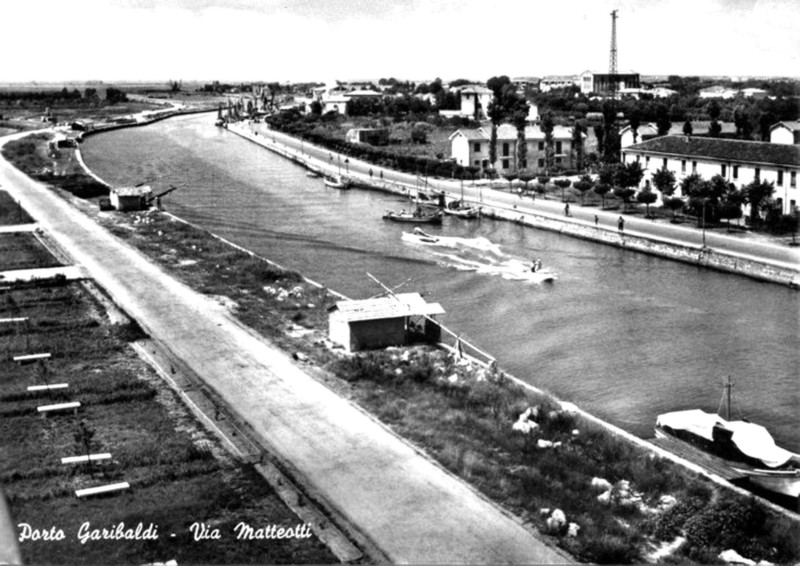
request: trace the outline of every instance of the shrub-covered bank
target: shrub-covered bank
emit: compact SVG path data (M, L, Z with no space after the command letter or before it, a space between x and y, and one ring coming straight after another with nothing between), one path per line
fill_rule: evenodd
M193 287L210 294L227 296L235 315L300 358L328 371L309 369L337 391L353 400L482 492L546 534L582 562L641 562L649 550L682 534L687 540L672 558L714 562L720 551L732 548L750 559L789 562L800 558L800 548L790 535L795 525L755 501L719 487L633 445L507 379L499 372L489 372L430 348L391 349L349 357L336 352L327 341L327 306L334 300L327 292L303 281L298 274L285 271L225 244L206 232L156 212L129 216L113 214L105 221L115 231Z

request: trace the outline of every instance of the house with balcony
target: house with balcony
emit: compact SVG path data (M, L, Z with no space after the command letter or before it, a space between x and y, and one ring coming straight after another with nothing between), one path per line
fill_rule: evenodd
M800 145L779 144L775 143L678 135L659 137L623 148L621 152L624 164L638 160L645 172L641 185L645 186L657 169L666 168L674 173L678 184L677 196L681 196L679 185L686 176L696 173L706 179L719 175L740 189L755 180L764 180L772 182L775 188L773 196L784 214L792 213L800 201L797 179L800 168Z
M517 163L517 129L510 124L500 124L497 133L497 161L492 165L489 158L491 131L491 127L483 127L476 129L460 129L450 135L451 149L451 156L459 165L477 167L482 170L493 169L500 174L526 169L531 170L543 170L545 166L545 134L538 125L528 125L525 129L525 142L527 146L527 155L524 163ZM561 126L555 126L553 132L554 165L567 168L572 167L572 128Z

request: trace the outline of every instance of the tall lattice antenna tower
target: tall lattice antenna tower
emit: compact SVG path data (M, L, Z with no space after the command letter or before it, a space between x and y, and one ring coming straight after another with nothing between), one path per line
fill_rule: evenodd
M616 33L616 29L617 9L611 12L612 21L611 44L610 50L609 69L609 74L613 76L617 74L617 50Z

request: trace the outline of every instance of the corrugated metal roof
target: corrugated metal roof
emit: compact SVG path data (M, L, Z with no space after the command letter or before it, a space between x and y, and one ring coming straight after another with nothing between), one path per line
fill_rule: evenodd
M394 294L394 297L383 297L374 299L339 301L330 311L338 310L341 314L342 318L348 322L368 320L395 318L409 316L434 315L445 314L444 310L439 303L427 303L419 293Z

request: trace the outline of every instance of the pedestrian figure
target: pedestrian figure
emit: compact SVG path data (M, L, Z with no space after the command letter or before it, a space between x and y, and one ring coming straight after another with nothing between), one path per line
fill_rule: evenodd
M599 224L599 219L598 215L595 214L594 218L595 222L595 225L598 226Z
M383 172L381 169L380 174L380 178L383 179Z
M618 220L618 230L621 232L625 231L624 230L624 220L622 216L620 216Z
M569 203L566 203L565 208L565 216L569 217L570 216L569 211Z
M373 175L373 171L370 167L369 172L370 179L372 179Z

